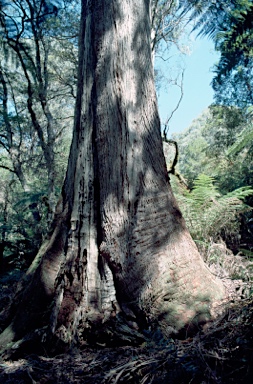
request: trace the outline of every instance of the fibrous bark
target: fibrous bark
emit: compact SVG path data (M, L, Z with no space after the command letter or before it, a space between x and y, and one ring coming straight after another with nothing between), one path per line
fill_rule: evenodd
M71 343L77 335L89 330L94 324L103 327L113 319L125 319L128 325L139 330L158 322L166 335L177 331L193 321L207 320L213 304L224 296L223 285L214 278L204 264L188 232L170 187L163 153L153 76L150 37L149 0L83 0L81 23L79 65L79 79L74 131L67 173L51 236L43 246L28 273L28 284L17 315L2 336L2 343L19 338L31 329L49 323L50 332L66 343Z

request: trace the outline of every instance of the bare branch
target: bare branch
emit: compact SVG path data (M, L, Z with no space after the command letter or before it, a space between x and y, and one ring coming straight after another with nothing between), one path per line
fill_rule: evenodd
M183 86L184 74L185 70L183 68L181 75L181 79L180 84L175 83L174 85L178 86L180 89L180 93L181 91L180 97L178 101L178 102L175 107L172 111L168 118L166 120L164 124L163 134L166 142L167 138L167 136L169 128L168 125L175 112L176 112L179 107L181 102L183 98L184 93L183 90Z
M16 172L7 166L0 164L0 168L7 170L15 174L16 174Z
M1 140L0 141L0 146L1 144L8 153L10 152L10 151L9 147Z

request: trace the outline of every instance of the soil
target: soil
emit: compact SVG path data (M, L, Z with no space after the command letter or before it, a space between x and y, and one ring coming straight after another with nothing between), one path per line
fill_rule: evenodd
M144 342L139 346L125 346L110 348L99 345L91 346L87 344L79 348L75 348L64 354L49 357L47 351L38 347L38 353L31 352L24 350L12 354L11 358L2 357L0 361L0 384L7 384L58 384L84 383L89 384L123 383L140 384L212 384L240 383L245 384L253 382L253 298L234 300L223 315L191 337L186 337L182 339L165 339L160 331L146 332ZM3 308L0 318L0 327L4 314L4 310L8 305L15 290L15 285L21 273L13 271L0 278L0 308Z

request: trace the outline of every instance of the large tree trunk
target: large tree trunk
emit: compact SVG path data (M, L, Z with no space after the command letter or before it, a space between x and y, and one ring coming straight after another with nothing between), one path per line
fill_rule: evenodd
M149 0L84 0L81 19L79 79L74 134L62 198L49 240L43 246L27 275L28 286L13 321L2 335L1 344L20 338L31 329L50 323L50 332L66 343L72 342L78 330L87 331L95 324L101 327L119 318L124 319L134 328L144 328L155 322L159 323L164 333L169 334L194 321L207 320L213 305L224 296L224 289L205 266L188 232L170 187L163 153L153 76L150 36Z

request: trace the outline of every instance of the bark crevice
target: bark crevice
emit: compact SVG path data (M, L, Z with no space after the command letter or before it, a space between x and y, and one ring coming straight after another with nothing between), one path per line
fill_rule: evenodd
M30 283L26 289L26 294L10 327L7 339L2 337L2 342L14 340L23 335L29 330L48 324L48 316L52 313L48 328L49 336L56 344L65 348L72 343L83 342L117 343L121 339L123 343L140 342L143 338L141 330L158 326L166 336L176 333L187 325L210 319L212 309L224 296L223 284L214 278L203 262L187 230L183 219L170 187L163 150L154 84L150 38L151 31L147 0L83 0L80 42L78 95L76 105L74 131L67 172L62 194L63 198L59 207L60 213L56 216L48 243L43 246L37 259L37 268ZM47 320L39 315L40 310L46 311Z

